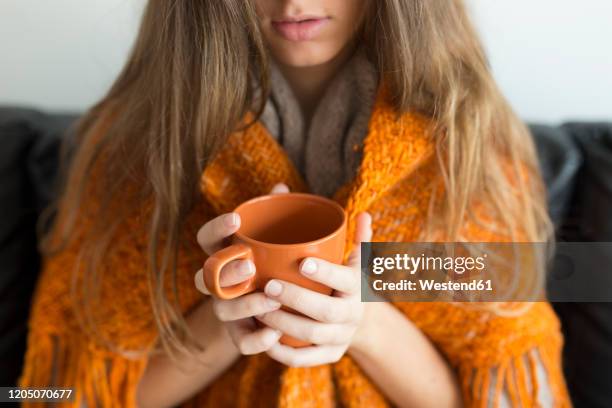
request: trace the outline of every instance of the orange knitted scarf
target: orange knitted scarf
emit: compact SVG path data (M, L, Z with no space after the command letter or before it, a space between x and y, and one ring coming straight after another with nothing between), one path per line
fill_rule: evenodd
M145 273L147 238L140 228L144 217L135 215L122 223L105 258L103 281L101 285L100 332L117 347L110 349L84 333L76 319L69 291L72 267L77 261L80 238L96 216L95 176L91 178L92 189L79 215L78 230L67 249L45 260L33 304L25 365L20 381L21 387L42 387L52 385L76 388L77 396L69 406L76 406L83 397L90 406L134 407L135 388L146 365L145 353L129 353L121 350L148 350L155 344L156 334ZM397 307L429 337L456 370L466 406L487 406L504 401L514 406L536 406L536 396L546 387L556 406L570 406L560 362L562 342L558 320L547 302L533 303L521 316L503 317L486 311L444 303L395 303ZM438 177L426 117L409 111L398 118L382 87L378 93L363 146L363 160L355 178L337 191L334 198L345 207L350 219L347 237L353 237L355 215L367 209L373 216L373 241L414 241L426 218L432 181ZM206 257L196 241L196 231L211 217L231 210L243 201L268 192L275 183L284 182L294 191L308 191L307 187L283 150L260 123L256 122L246 130L233 133L223 148L202 173L201 190L205 200L190 215L181 240L177 282L182 310L186 313L203 298L193 287L193 276ZM329 407L339 405L350 407L384 407L389 403L377 388L347 355L335 364L306 368L288 368L262 354L243 358L184 406L239 407ZM463 235L474 241L501 241L508 240L467 222ZM543 367L546 375L538 376L536 371ZM419 369L406 364L406 370ZM347 253L352 249L349 238Z

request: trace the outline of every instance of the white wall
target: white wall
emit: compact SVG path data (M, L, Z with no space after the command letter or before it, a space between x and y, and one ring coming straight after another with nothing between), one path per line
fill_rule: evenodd
M526 119L553 121L568 119L612 120L612 0L468 0L471 12L476 22L487 50L495 77L516 110Z
M524 119L552 122L570 119L612 120L612 7L611 0L467 0L488 51L495 76L514 107ZM133 39L144 0L0 0L0 104L15 103L57 110L68 109L81 110L93 103L106 90L121 67Z
M0 103L16 103L54 109L70 109L81 110L93 103L108 89L123 63L137 29L141 11L144 0L0 0Z

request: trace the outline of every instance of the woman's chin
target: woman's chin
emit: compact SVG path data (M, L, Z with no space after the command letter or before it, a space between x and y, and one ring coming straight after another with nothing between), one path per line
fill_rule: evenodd
M299 44L293 43L294 45L283 46L272 49L272 54L275 60L283 65L295 67L305 67L322 65L329 62L337 55L340 50L336 49L325 49L318 44Z

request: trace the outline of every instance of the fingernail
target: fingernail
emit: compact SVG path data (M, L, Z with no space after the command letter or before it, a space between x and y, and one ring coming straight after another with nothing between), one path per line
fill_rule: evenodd
M272 334L268 334L269 339L274 341L278 340L278 338L283 334L278 330L271 330L270 333Z
M309 275L315 273L317 269L317 265L316 262L311 259L307 259L303 262L301 270L304 273Z
M279 296L282 292L282 285L276 280L270 280L265 287L265 293L270 296Z
M267 304L272 308L279 308L281 304L277 301L273 299L268 298L267 300Z
M203 283L203 271L204 270L200 269L196 272L194 279L196 288L201 292L204 292Z
M235 213L230 213L228 214L227 214L224 220L224 221L228 227L233 227L237 226L239 222L238 217L239 216Z
M248 276L252 276L255 272L255 266L252 261L248 260L244 261L243 266L239 268L239 274L246 277Z

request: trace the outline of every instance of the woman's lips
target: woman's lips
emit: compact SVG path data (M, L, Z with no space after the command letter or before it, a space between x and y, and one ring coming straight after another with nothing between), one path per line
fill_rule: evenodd
M290 41L307 41L313 39L321 29L329 20L329 18L310 18L297 21L272 21L272 26L281 36Z

